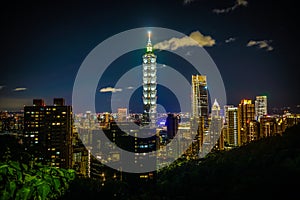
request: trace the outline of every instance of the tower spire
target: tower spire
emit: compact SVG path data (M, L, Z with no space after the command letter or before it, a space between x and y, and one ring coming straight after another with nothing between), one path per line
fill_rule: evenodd
M147 49L147 53L150 52L148 53L152 53L152 49L151 36L151 31L148 31L148 36Z

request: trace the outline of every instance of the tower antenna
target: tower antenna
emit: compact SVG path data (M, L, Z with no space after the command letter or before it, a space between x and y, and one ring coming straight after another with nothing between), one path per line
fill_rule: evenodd
M148 31L148 43L151 43L151 31Z

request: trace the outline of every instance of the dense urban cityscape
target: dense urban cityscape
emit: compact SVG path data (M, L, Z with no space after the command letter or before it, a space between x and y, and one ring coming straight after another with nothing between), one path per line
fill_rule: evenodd
M129 200L237 199L270 199L274 198L293 199L299 196L297 183L300 177L300 121L298 45L295 37L299 31L294 22L298 8L290 3L268 0L169 0L159 1L112 0L108 1L79 1L73 2L57 1L11 1L3 2L0 14L1 27L0 120L0 200L27 200L120 199Z
M157 93L156 86L156 56L153 51L150 33L149 33L146 52L143 56L143 97L144 113L128 113L128 108L118 108L116 113L107 112L95 113L88 111L84 113L73 113L71 105L65 105L65 98L53 98L53 104L49 105L42 99L33 99L32 105L25 105L24 110L17 112L1 111L0 122L1 140L8 135L16 140L20 150L27 155L22 157L22 162L29 163L39 163L46 166L65 169L72 169L78 177L94 179L100 181L104 188L106 179L112 179L121 181L126 180L131 184L155 182L158 170L167 166L178 159L191 160L198 160L205 157L210 152L228 151L265 138L283 134L285 130L300 123L300 113L293 113L288 110L284 110L280 113L270 114L267 96L261 95L257 96L253 99L242 99L238 105L226 105L221 109L216 98L211 106L209 106L209 93L207 85L207 76L198 74L191 77L191 113L157 113L156 106ZM129 157L124 155L116 146L133 153ZM9 146L2 150L7 153L11 151ZM109 139L103 141L103 134ZM110 168L113 173L107 173Z

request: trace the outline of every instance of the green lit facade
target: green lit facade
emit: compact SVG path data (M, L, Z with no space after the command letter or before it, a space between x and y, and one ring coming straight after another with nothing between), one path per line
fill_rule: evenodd
M157 107L156 103L157 101L157 92L156 88L157 84L156 67L156 56L153 52L153 49L151 41L151 34L149 31L148 36L148 42L146 48L146 52L143 56L143 66L142 64L143 70L143 109L144 107L143 114L143 122L144 124L148 124L152 127L155 127L156 121L156 113Z

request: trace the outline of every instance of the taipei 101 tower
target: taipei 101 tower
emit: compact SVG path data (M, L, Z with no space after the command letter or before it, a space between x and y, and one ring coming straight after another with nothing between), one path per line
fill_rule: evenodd
M153 52L153 49L151 41L151 32L148 32L148 40L146 48L146 52L143 56L143 66L142 64L143 70L143 119L142 121L143 125L150 125L151 128L154 128L156 125L156 114L157 104L156 106L157 98L157 92L156 88L157 84L156 67L156 56Z

